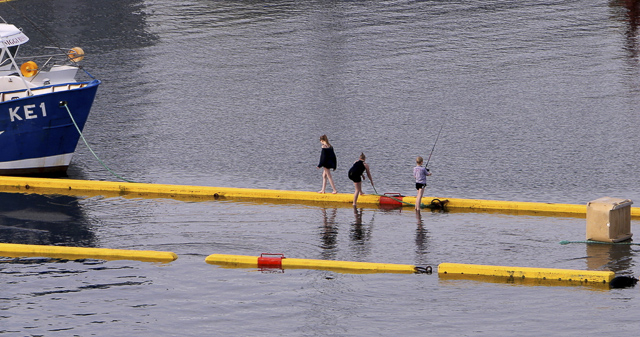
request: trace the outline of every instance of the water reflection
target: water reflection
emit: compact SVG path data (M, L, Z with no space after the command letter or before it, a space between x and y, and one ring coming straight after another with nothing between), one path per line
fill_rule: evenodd
M638 55L638 47L637 43L638 29L638 25L640 22L640 2L636 0L614 0L609 4L613 7L622 7L625 13L617 18L628 23L625 32L625 48L632 59L637 59Z
M626 56L625 61L627 65L629 86L634 92L640 90L640 83L638 80L638 75L640 71L640 52L638 42L638 29L640 22L640 1L634 0L611 0L609 4L614 11L614 19L619 21L624 22L624 39L622 48Z
M632 275L632 271L634 266L633 259L635 253L632 249L631 245L623 244L586 244L587 262L587 270L609 270L621 275Z
M416 236L415 240L416 246L416 264L426 264L427 247L428 239L429 239L428 232L424 227L422 216L420 211L415 211L417 225L416 232Z
M369 253L370 247L369 242L371 237L373 220L373 215L371 221L368 225L363 223L363 208L353 207L354 217L354 223L352 223L350 233L351 246L356 254L360 257L366 257Z
M59 195L20 194L15 193L0 193L0 241L6 243L49 245L60 245L90 247L96 246L96 239L94 233L89 229L88 223L76 197Z
M331 260L335 257L337 249L337 245L338 229L336 222L337 208L327 209L326 207L321 209L323 216L323 225L321 233L322 244L321 246L323 250L321 254L323 259L327 260Z
M67 2L63 4L44 1L38 1L36 10L33 2L8 2L4 7L3 17L7 21L30 31L40 30L50 34L27 34L33 43L24 47L31 48L36 46L56 44L58 38L64 37L66 43L80 43L94 54L108 52L118 49L130 49L139 48L151 45L158 40L156 36L148 32L147 25L147 15L143 9L147 6L142 2L133 2L129 0L115 0L91 3L76 0ZM96 11L103 15L77 15L61 24L59 19L70 13L82 13ZM34 10L38 12L39 16L34 16ZM124 63L121 58L115 62ZM132 61L128 57L126 61Z

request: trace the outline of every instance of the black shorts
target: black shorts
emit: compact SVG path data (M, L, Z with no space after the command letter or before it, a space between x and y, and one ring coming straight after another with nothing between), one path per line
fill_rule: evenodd
M415 186L416 186L416 190L419 190L427 186L425 185L427 184L420 183L416 183Z
M360 182L362 181L361 177L363 177L359 174L356 174L356 173L350 170L348 173L348 175L349 179L353 181L355 183Z

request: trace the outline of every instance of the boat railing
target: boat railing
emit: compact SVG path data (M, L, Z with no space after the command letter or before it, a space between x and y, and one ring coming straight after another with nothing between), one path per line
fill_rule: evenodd
M57 85L53 85L29 90L25 89L6 92L0 93L0 102L3 102L26 97L39 95L57 92L66 91L83 88L89 84L84 82L82 83L73 83ZM30 91L31 95L28 95Z

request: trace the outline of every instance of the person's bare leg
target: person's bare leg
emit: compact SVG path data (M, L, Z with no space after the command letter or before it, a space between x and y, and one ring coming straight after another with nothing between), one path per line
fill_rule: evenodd
M419 211L421 208L421 200L423 196L424 192L424 188L422 188L418 190L416 199L415 208L415 209Z
M355 191L354 194L353 202L353 206L356 206L358 197L362 192L361 187L362 182L354 182Z
M328 169L323 167L322 177L323 181L322 184L322 188L318 193L324 194L325 192L327 180L326 172Z
M336 188L331 174L330 169L326 168L324 168L325 172L326 172L326 176L327 176L331 187L333 191L332 194L334 194L338 193Z

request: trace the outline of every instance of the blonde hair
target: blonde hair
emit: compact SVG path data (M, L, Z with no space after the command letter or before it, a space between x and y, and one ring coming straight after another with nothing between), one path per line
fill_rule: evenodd
M416 159L416 164L421 165L422 165L423 161L423 158L420 156L419 155Z
M325 135L327 134L322 134L324 135L320 136L320 141L323 142L327 143L327 145L331 146L331 144L330 144L327 136Z
M365 154L361 152L360 156L359 157L360 160L365 161L366 159L366 158Z

